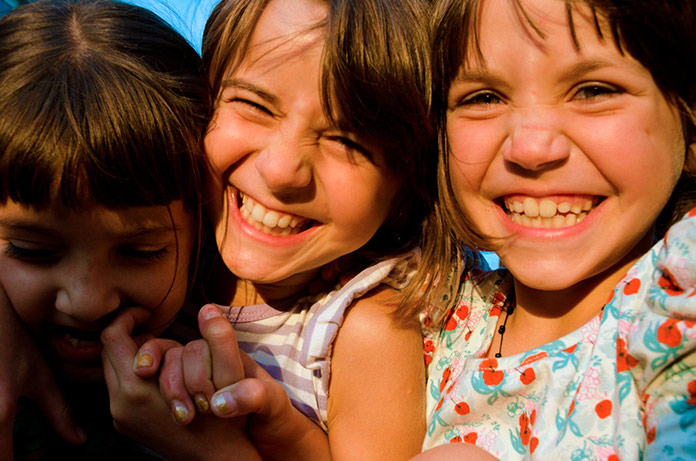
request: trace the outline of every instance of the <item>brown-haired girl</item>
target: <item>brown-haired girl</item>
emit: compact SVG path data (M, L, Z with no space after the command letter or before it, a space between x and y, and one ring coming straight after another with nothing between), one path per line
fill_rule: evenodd
M453 228L458 238L447 240L450 250L474 239L482 248L495 250L505 268L493 272L464 271L450 309L438 319L426 318L426 325L438 330L426 345L434 351L428 372L428 431L424 447L432 449L422 459L461 456L474 444L500 459L689 459L696 450L696 245L694 210L681 219L694 204L694 169L696 86L696 13L693 1L444 0L436 2L433 49L441 139L442 225L426 253L423 270L446 282L450 260L431 248Z
M262 457L269 458L266 448L281 449L280 458L320 459L330 454L339 459L404 459L419 452L422 439L424 382L420 328L413 310L397 310L394 289L402 286L417 257L413 249L417 243L430 192L425 179L435 177L428 102L430 89L425 13L426 0L232 0L219 3L207 24L202 54L216 102L204 145L212 169L209 182L210 208L222 261L233 277L220 271L211 284L210 298L225 308L205 307L200 318L217 314L232 335L232 325L240 347L288 391L283 403L309 424L274 436L280 420L252 414L246 426ZM226 386L247 377L233 336L222 366L214 360L211 373L206 343L170 350L159 379L176 421L190 423L196 408L234 418L243 413ZM239 453L229 435L240 419L229 420L218 445L206 444L207 454ZM158 341L140 350L141 372L159 367ZM139 415L124 408L114 416L133 435L143 431ZM183 372L178 388L172 385L168 369L170 363ZM172 446L176 437L161 438L163 447Z
M0 283L3 293L3 345L11 344L10 357L3 360L2 395L2 457L66 459L150 459L152 453L114 433L103 377L100 333L119 314L137 305L144 313L138 332L159 335L170 325L185 302L198 253L201 217L202 136L207 115L208 95L199 57L186 41L158 17L144 9L113 1L41 1L21 6L0 20ZM70 434L69 428L59 432L71 442L85 442L77 448L62 442L45 425L32 404L25 400L14 419L17 395L32 396L60 430L68 415L56 413L51 381L31 355L32 341L27 339L24 324L40 348L84 433ZM24 325L19 324L7 306L11 306ZM10 436L14 422L14 450Z

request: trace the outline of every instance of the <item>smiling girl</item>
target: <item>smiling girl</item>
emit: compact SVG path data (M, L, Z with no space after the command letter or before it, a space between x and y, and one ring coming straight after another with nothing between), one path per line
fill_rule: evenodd
M418 452L424 431L424 381L420 330L414 310L397 310L394 291L404 285L417 258L415 251L429 196L427 178L434 178L434 140L429 122L429 82L424 0L380 0L222 0L207 23L202 56L217 103L204 143L211 168L209 183L210 208L223 267L209 279L210 295L234 328L240 347L282 384L297 412L311 420L310 428L328 431L328 444L321 445L338 459L404 459ZM161 389L177 422L190 423L197 409L207 411L216 402L218 414L237 417L235 400L225 393L212 401L213 392L245 377L234 337L228 347L229 362L238 367L226 373L215 367L204 372L204 378L173 389L165 367L160 376ZM185 375L202 369L211 359L197 344L170 350L164 363L180 363ZM138 413L124 407L114 417L133 434L143 433ZM159 351L146 345L138 357L150 371L159 367ZM236 450L226 431L219 445L204 447L219 457ZM253 442L267 427L252 415L247 426ZM320 460L328 452L309 450L309 456ZM299 431L292 442L302 442L305 434ZM173 446L171 437L161 443L166 448ZM292 459L286 450L280 459ZM120 372L132 373L129 365ZM204 309L211 316L217 309ZM321 430L318 439L327 439Z
M0 20L0 281L8 302L36 341L86 434L68 439L87 443L79 448L65 444L43 427L39 415L28 402L22 404L15 421L15 460L35 457L97 459L109 456L125 459L148 459L150 452L114 434L104 385L100 333L122 311L136 306L146 311L138 332L159 335L171 324L187 298L190 280L195 268L201 218L200 175L204 163L200 144L207 110L207 87L200 69L200 59L184 39L153 14L141 8L108 1L41 1L19 7ZM3 416L12 423L17 395L6 396L12 391L33 397L47 391L26 370L40 365L18 366L14 360L2 364L14 373L3 385ZM15 320L2 344L7 345L24 329ZM3 426L2 455L11 455L13 449ZM12 388L15 380L25 379L24 387ZM14 350L12 355L25 357L29 352Z
M442 143L444 220L458 235L451 248L471 240L470 225L482 248L495 250L505 268L494 272L464 271L449 311L439 317L434 335L425 343L433 353L429 368L427 448L443 445L423 456L456 456L474 444L501 459L687 459L694 455L696 436L696 333L694 217L688 217L664 231L693 207L696 86L696 21L693 1L575 1L441 0L436 5L434 52ZM444 281L449 261L444 253L427 252L424 271L437 266ZM438 317L435 312L424 320L428 329ZM434 243L448 235L434 234Z

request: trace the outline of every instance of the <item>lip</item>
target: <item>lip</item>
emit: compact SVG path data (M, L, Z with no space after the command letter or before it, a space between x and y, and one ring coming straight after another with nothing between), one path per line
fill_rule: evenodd
M102 345L98 338L99 332L67 328L56 326L49 332L49 343L56 354L60 359L73 363L80 364L92 364L97 363L101 364L101 359Z
M264 233L248 223L241 215L238 205L238 190L232 186L228 185L227 195L229 214L239 228L245 235L266 245L275 246L283 246L294 245L305 241L318 231L322 224L314 219L315 224L308 228L295 234L284 236L275 235ZM254 197L247 194L250 198Z

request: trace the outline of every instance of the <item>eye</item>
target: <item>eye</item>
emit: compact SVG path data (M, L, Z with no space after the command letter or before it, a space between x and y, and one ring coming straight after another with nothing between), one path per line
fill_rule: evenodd
M623 90L613 85L603 83L593 82L592 83L581 85L573 95L572 99L584 101L588 101L600 99L624 92Z
M8 241L5 246L5 254L12 258L31 263L51 263L56 261L61 257L61 252L56 249L41 247L34 244L21 245L16 242Z
M241 110L245 110L258 114L273 116L273 112L263 105L254 101L245 98L237 97L233 97L225 101L225 102L239 106Z
M168 254L168 247L164 247L152 249L146 249L133 246L121 246L118 251L121 255L133 260L147 262L154 262L164 260Z
M344 156L352 163L357 163L356 154L361 157L366 159L371 162L373 161L373 155L368 149L358 142L346 136L334 135L336 136L327 136L326 140L330 142L332 150L340 153L340 155Z
M458 107L467 106L479 106L483 107L490 106L503 103L502 98L495 93L491 91L487 90L483 90L465 96L458 101L457 105Z

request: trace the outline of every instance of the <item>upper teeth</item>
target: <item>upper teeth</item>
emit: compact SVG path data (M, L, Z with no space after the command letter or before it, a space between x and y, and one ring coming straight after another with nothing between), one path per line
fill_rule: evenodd
M242 199L242 205L240 212L243 218L257 229L269 234L282 235L286 235L298 233L301 227L307 220L297 216L267 209L262 205L254 201L249 197L240 192Z
M505 199L505 206L509 212L510 219L524 226L554 228L571 226L581 222L595 205L593 199L588 199L572 202L566 201L558 203L550 199L539 199L531 197L526 197L522 200L514 199Z

